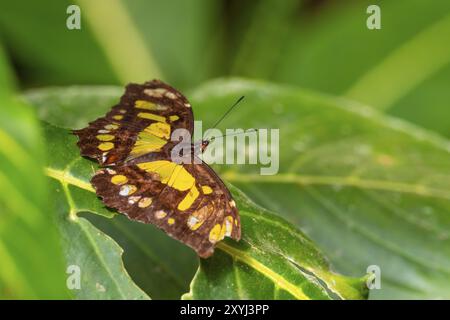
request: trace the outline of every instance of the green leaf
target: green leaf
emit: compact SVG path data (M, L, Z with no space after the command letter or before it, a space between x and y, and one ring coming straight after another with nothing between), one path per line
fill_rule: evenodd
M169 237L163 232L155 227L148 225L132 221L121 215L117 215L110 219L105 219L101 216L86 213L81 216L87 219L96 227L113 238L120 246L124 251L123 259L125 267L135 283L154 299L178 299L182 294L186 292L198 266L198 259L195 253L186 246Z
M221 172L221 177L237 186L251 198L267 208L281 214L301 228L322 247L339 272L356 276L361 274L369 265L379 265L382 273L382 288L371 292L371 298L449 298L450 246L450 160L450 145L448 141L402 121L385 116L371 109L349 101L294 88L242 80L214 81L200 88L190 97L198 118L209 124L219 117L236 97L244 95L246 99L242 106L231 114L222 126L250 128L280 128L280 172L275 176L261 176L257 169L244 165L216 166Z
M274 297L274 292L282 298L317 299L342 298L364 298L367 294L365 287L365 279L348 278L333 273L322 255L304 235L283 220L272 215L250 203L233 188L233 192L240 208L245 233L244 237L238 244L232 241L220 245L217 256L221 257L225 254L228 258L226 263L216 257L206 260L216 278L208 282L208 288L202 288L200 297L196 287L205 285L205 281L200 282L205 265L201 268L192 286L192 292L189 296L195 298L230 298L237 297L244 292L248 297L255 296L268 299ZM60 181L67 193L67 201L70 205L72 221L77 221L76 212L90 212L110 217L109 212L104 209L101 203L96 197L88 181L95 168L93 162L80 157L76 142L76 138L65 130L49 125L45 125L49 155L63 155L51 159L47 168L47 175ZM163 275L170 286L175 280L170 274L177 274L177 269L187 264L173 257L179 253L171 249L171 243L164 249L164 242L152 241L140 243L144 239L131 235L125 230L116 230L117 237L122 239L123 246L134 250L139 246L141 251L151 252L143 258L154 265L160 263L168 274ZM228 284L219 277L224 274L231 274L253 270L254 275L267 286L268 290L261 292L251 282L241 283L217 295L216 291ZM93 108L92 103L83 105L70 98L75 108L64 108L66 116L81 114L84 108ZM35 92L27 97L36 101L35 105L44 107L44 92ZM45 113L49 119L60 119L56 108L50 107ZM272 242L280 240L280 244L277 248L274 243L270 244L269 239L262 241L268 230L272 230ZM166 256L165 261L173 260L171 265L163 262L161 250L157 259L153 258L154 252L162 249ZM46 92L53 91L50 105L57 105L55 89L50 89ZM89 91L81 90L80 97L84 94L98 94L98 90ZM146 232L155 232L154 226L145 225ZM236 264L232 260L238 260L242 264L236 272ZM53 117L48 116L48 110L53 110ZM140 270L136 270L135 275L138 280ZM85 249L81 248L75 251L83 253ZM89 100L82 98L77 101L84 102ZM57 90L64 97L64 90ZM152 276L162 277L160 272ZM148 274L140 277L152 277ZM74 87L68 91L74 92ZM135 261L133 267L139 262ZM75 237L71 234L68 238Z
M259 67L273 70L271 79L344 96L362 102L450 137L450 127L447 120L450 116L448 105L450 92L447 88L450 76L450 45L447 40L450 29L450 6L447 0L435 0L432 6L422 0L373 1L360 1L334 2L314 12L305 10L299 18L298 24L292 28L282 54L269 65L265 64ZM367 7L373 4L379 5L381 10L381 30L369 30L366 26L366 19L370 16L366 12Z
M53 188L54 194L58 199L58 210L61 216L60 223L63 233L67 234L64 243L68 263L83 266L81 290L73 291L77 298L106 298L110 299L139 298L143 295L142 291L137 289L135 283L154 299L177 299L187 290L197 265L197 259L193 252L150 225L143 225L115 216L114 212L107 210L99 199L95 195L89 181L98 166L93 162L82 158L76 145L77 138L68 131L49 125L44 125L47 142L47 153L59 156L49 158L47 166L47 174L59 181ZM112 219L103 219L92 217L89 211ZM87 110L93 105L88 103L79 105ZM75 247L72 239L82 239ZM125 249L124 259L125 269L121 257L123 249ZM91 256L89 264L83 263L84 259ZM103 241L90 241L94 236ZM108 235L118 242L119 247ZM122 279L121 283L117 283L117 279ZM77 100L82 103L88 100ZM112 248L105 250L106 245ZM102 291L97 293L97 287ZM108 288L107 292L102 290Z
M44 125L48 158L46 169L47 175L57 179L52 181L51 192L53 207L58 217L58 226L63 237L62 242L67 265L79 268L81 277L79 288L72 289L73 296L78 299L145 299L149 297L131 280L122 263L122 249L108 236L98 230L86 219L77 215L81 212L92 211L110 217L114 214L107 210L96 197L92 195L92 187L87 181L81 187L72 187L72 182L75 178L73 172L82 172L88 177L93 171L92 164L81 158L74 147L75 139L68 131L63 131L52 126Z
M192 283L190 292L182 297L186 299L328 299L332 298L359 299L366 297L368 292L364 279L349 278L330 272L328 263L313 243L297 229L283 219L254 204L241 192L233 186L228 185L239 208L241 219L243 235L239 243L229 240L219 243L217 252L209 259L201 260L201 265Z
M449 149L448 141L409 124L386 116L356 103L303 90L257 82L235 79L227 81L216 81L202 87L189 97L193 105L196 118L212 124L241 94L246 96L242 106L228 116L221 126L251 128L280 128L280 173L273 176L260 176L256 168L249 166L216 166L222 177L237 186L258 203L285 217L303 230L320 245L339 272L356 276L364 274L368 265L379 265L382 272L382 289L371 291L371 298L436 298L449 296L446 285L450 268L449 215ZM58 115L59 109L48 110L44 102L46 95L59 96L62 102L66 90L73 93L74 89L52 88L33 92L38 108ZM63 113L75 123L82 109L73 99ZM84 96L101 102L102 90L78 88L80 100ZM103 113L111 106L99 103L88 107Z
M243 196L233 189L242 218L245 235L239 244L231 241L218 247L229 256L228 263L223 263L223 259L214 259L207 260L213 274L220 270L216 279L207 280L208 288L201 284L201 294L198 298L232 298L239 297L240 292L247 292L248 297L256 295L260 298L272 299L274 291L280 291L280 297L303 299L324 299L336 297L354 299L363 297L368 294L365 289L365 279L346 278L331 272L323 256L300 232L281 219L267 213L262 209L248 203ZM89 256L98 257L99 262L93 261L94 266L82 264L90 278L82 280L82 287L87 286L78 297L85 298L94 298L98 297L92 291L99 280L93 281L97 271L103 276L107 272L112 276L124 274L124 270L115 270L117 254L113 255L112 261L106 260L114 250L95 244L92 249L81 240L85 237L91 242L97 242L90 239L95 231L100 238L101 236L97 229L87 228L85 219L77 217L77 212L90 212L110 217L94 193L89 181L92 174L93 162L80 157L75 138L68 131L45 124L47 142L50 147L49 154L58 155L65 155L65 157L56 157L47 165L47 174L61 183L62 191L55 188L55 193L66 196L66 208L62 210L65 223L61 223L66 237L68 261L78 264ZM231 275L236 273L234 260L242 261L241 272L252 268L254 272L269 289L261 292L255 287L253 282L242 283L242 289L237 285L217 296L216 291L229 284L219 277L222 273ZM151 242L140 244L146 246L148 251L153 251L160 247L162 243ZM164 253L168 256L178 253L166 249ZM115 291L112 297L129 298L129 296L118 295ZM78 238L77 247L72 244L72 238ZM270 230L273 236L262 241ZM154 227L146 226L147 231L151 232ZM106 277L102 280L109 284L110 279ZM196 291L197 281L193 285L193 290ZM197 292L190 295L197 298ZM202 278L200 273L195 279ZM109 265L115 269L109 271ZM279 247L274 246L279 240ZM64 225L71 224L70 228ZM180 266L170 267L176 269ZM176 281L173 277L170 281ZM102 282L102 288L106 285ZM118 283L117 288L122 287Z
M0 299L62 299L68 297L65 285L64 269L59 240L56 227L48 211L47 190L46 180L43 174L44 155L40 129L33 109L14 98L11 83L11 78L2 49L0 46L0 205Z
M72 86L68 87L50 87L46 88L29 90L26 94L26 98L34 105L38 107L37 111L39 118L44 120L61 128L72 129L77 129L85 127L92 120L104 115L107 110L113 105L116 104L120 96L123 92L122 88L114 86ZM80 109L79 106L93 106Z

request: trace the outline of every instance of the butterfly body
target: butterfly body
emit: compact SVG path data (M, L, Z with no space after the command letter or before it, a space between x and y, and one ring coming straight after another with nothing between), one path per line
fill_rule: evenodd
M186 146L191 155L184 159L196 161L185 161L173 158L172 151L179 142L171 140L171 133L177 129L184 129L192 135L193 129L193 115L191 107L186 98L173 88L158 80L154 80L141 85L129 84L118 105L114 106L105 116L90 123L88 127L73 132L79 137L78 145L83 155L97 160L103 168L94 175L91 181L98 195L107 207L116 209L130 219L145 223L151 223L162 229L171 236L193 248L202 257L208 257L213 253L215 245L226 236L239 240L241 232L238 211L230 193L218 175L205 163L198 158L198 154L204 151L209 142L204 141Z

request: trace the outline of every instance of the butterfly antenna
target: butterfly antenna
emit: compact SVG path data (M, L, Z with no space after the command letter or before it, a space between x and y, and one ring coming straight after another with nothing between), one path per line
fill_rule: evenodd
M253 128L251 129L249 129L245 132L240 132L228 134L223 135L219 136L214 136L210 138L213 140L217 138L220 138L228 136L232 136L241 134L245 134L251 132L258 132L259 129Z
M211 128L215 128L231 111L244 99L244 96L241 96L225 113Z

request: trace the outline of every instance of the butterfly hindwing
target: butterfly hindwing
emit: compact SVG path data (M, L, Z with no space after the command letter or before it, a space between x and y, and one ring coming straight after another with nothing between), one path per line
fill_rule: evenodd
M145 223L151 223L162 229L171 236L183 242L194 249L202 257L207 257L213 253L215 244L226 236L240 240L240 224L238 212L229 192L222 182L206 164L177 164L168 160L155 160L134 165L103 169L96 174L91 181L97 193L108 207L116 209L130 218Z
M162 152L167 154L174 144L170 140L171 132L179 128L184 128L192 135L193 127L193 116L191 107L187 99L176 90L160 81L154 80L141 85L137 84L129 84L126 88L125 94L121 97L120 103L112 108L106 115L90 123L88 127L73 132L80 138L78 144L82 155L95 159L102 165L120 164L127 160L134 159L150 153L158 153Z

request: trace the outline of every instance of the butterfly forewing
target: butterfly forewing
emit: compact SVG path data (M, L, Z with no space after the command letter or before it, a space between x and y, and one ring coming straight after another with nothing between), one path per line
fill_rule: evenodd
M192 135L193 127L193 116L191 107L186 98L173 88L157 80L153 80L142 85L134 84L129 84L126 88L125 94L121 97L120 103L112 108L105 116L90 123L88 127L73 132L80 138L78 144L82 155L95 159L102 165L121 164L128 160L135 159L147 154L163 152L169 154L174 144L170 140L171 132L179 128L184 128Z

